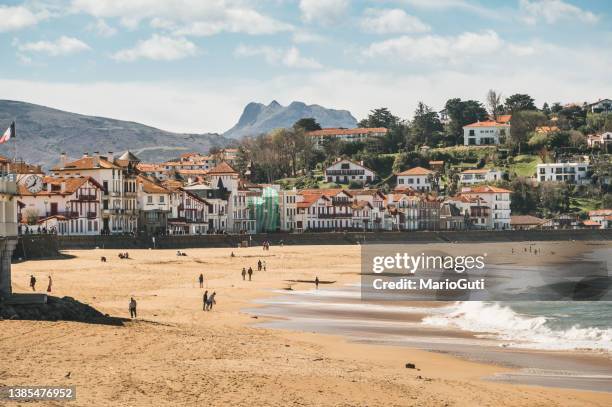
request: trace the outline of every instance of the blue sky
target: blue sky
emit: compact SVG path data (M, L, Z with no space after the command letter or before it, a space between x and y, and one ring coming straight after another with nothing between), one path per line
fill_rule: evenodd
M498 1L458 0L79 0L0 0L0 53L0 98L28 101L76 112L137 121L172 131L199 132L227 130L236 121L246 103L256 101L267 103L274 99L285 105L295 100L349 110L359 119L371 109L385 105L402 118L410 118L418 101L423 101L439 110L450 97L482 99L491 87L507 96L518 91L531 94L539 105L545 102L582 102L612 96L612 2L605 0L520 0Z

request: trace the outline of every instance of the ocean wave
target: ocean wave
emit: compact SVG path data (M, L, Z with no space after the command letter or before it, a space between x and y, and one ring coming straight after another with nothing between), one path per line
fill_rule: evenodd
M552 329L547 324L548 318L541 316L529 316L518 313L509 307L495 303L475 302L457 302L446 314L430 316L423 319L423 324L431 326L446 327L452 327L467 331L481 333L477 336L507 341L503 346L554 350L564 350L583 349L612 351L612 329L605 329L593 327L583 327L575 325L566 329Z

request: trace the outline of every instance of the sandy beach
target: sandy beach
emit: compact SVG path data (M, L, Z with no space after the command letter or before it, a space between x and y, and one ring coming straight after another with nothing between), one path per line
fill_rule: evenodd
M309 280L315 277L336 282L335 287L359 281L360 246L272 246L268 252L259 247L236 249L188 249L186 257L177 257L174 250L135 250L129 252L131 260L119 260L115 250L69 251L66 259L23 262L13 265L13 288L15 292L30 292L28 285L30 273L38 278L37 292L44 292L48 274L53 278L53 295L72 297L110 315L129 318L128 302L131 295L138 301L138 319L116 326L70 322L1 321L0 348L3 355L0 371L0 385L76 385L77 399L69 405L155 406L160 405L298 405L471 406L606 406L612 404L612 392L595 392L488 381L483 378L514 371L504 366L469 361L449 355L406 347L354 343L336 335L265 328L260 326L264 318L251 310L259 307L254 301L275 296L289 285L284 280ZM566 260L593 247L587 241L566 243L537 243L543 256L524 256L520 261L527 264ZM517 244L479 244L478 249L493 254L501 261L517 261L511 250ZM202 312L202 289L198 287L197 277L201 272L205 277L205 289L217 292L217 304L212 312ZM258 259L266 261L267 271L255 271L252 282L242 280L241 268L251 266L255 269ZM428 249L439 247L449 253L465 253L466 245L427 245ZM312 284L296 283L292 290L310 290ZM405 369L405 363L414 363L418 369ZM100 256L106 256L109 262L101 263ZM44 405L64 405L60 402L49 402ZM604 365L610 361L602 355Z

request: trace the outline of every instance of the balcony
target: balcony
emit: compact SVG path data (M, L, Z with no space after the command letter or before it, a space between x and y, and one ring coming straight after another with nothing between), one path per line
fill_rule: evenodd
M353 217L352 213L320 213L316 216L320 219L330 219L345 218L349 218L349 219Z
M358 170L342 169L340 170L327 170L326 169L325 174L329 176L342 175L364 175L366 171L362 170Z
M79 195L77 198L78 201L97 201L97 197L94 193L94 195Z

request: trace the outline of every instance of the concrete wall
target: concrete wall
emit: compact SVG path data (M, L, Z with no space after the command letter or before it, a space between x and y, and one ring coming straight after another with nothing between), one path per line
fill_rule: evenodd
M324 245L355 244L363 242L370 243L404 243L408 244L429 243L456 243L546 241L595 240L612 240L612 229L584 230L569 230L481 231L425 232L397 232L341 233L305 233L301 234L279 233L253 235L251 241L248 236L228 235L180 236L156 237L155 247L163 249L178 249L216 247L237 247L241 241L250 241L251 246L259 246L265 241L270 241L272 245L277 245L282 239L285 245ZM86 249L101 248L122 250L154 248L154 244L150 238L145 239L119 236L64 236L45 235L41 236L24 236L19 238L19 242L13 254L13 260L21 260L57 257L60 250Z

